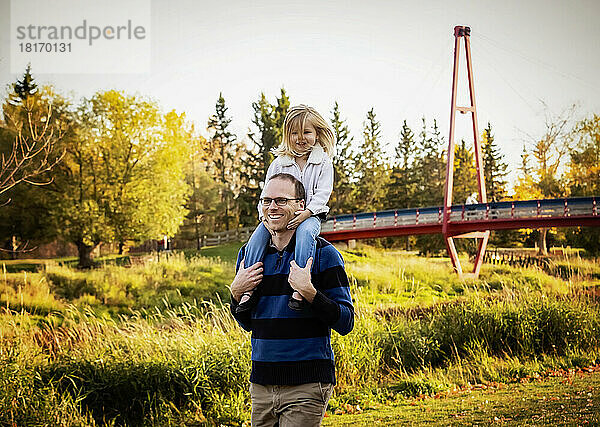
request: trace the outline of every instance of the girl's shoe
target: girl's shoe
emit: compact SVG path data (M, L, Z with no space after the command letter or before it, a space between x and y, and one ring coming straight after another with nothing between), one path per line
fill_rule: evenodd
M249 299L244 302L240 303L236 308L236 314L239 314L244 313L251 310L256 304L258 300L258 295L255 289L250 296Z
M288 307L293 310L296 311L302 311L309 305L303 297L301 300L296 299L291 296L290 295L288 302Z

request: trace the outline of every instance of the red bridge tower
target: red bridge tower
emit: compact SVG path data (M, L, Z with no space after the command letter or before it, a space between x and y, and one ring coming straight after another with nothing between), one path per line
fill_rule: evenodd
M442 233L446 242L446 246L454 268L460 277L464 276L454 243L453 238L474 238L478 239L477 251L473 271L469 276L478 277L482 263L490 232L489 230L472 232L460 235L452 235L448 229L448 222L450 217L452 202L454 163L454 152L455 144L454 140L456 112L458 111L462 114L471 113L473 135L474 141L475 162L479 197L479 203L487 202L484 178L480 139L478 130L477 113L475 99L470 44L470 27L456 26L454 30L455 41L454 48L454 61L451 106L450 123L446 178L444 200ZM459 61L461 42L463 38L465 47L470 101L469 107L456 106Z

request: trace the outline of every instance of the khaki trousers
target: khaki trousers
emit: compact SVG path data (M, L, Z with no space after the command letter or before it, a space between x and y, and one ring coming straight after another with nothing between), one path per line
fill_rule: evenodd
M310 383L290 386L262 385L250 383L250 391L252 403L251 426L256 427L266 427L319 426L324 416L329 399L333 391L333 385L324 383Z

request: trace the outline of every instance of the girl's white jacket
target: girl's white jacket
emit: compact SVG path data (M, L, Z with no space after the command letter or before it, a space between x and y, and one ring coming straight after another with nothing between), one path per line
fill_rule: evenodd
M333 189L333 178L334 174L332 161L323 149L321 145L317 144L313 147L306 164L302 172L293 157L285 155L278 156L270 165L266 174L265 183L274 175L278 173L287 173L292 175L303 183L306 193L306 208L310 210L313 215L330 212L327 204ZM258 209L259 217L262 221L262 210L259 202Z

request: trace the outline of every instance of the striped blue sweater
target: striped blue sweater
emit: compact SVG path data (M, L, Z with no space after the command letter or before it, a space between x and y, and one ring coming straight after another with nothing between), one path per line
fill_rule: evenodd
M291 262L294 258L295 236L291 241L285 249L279 252L273 247L268 248L264 261L264 277L256 291L259 297L256 305L251 311L241 315L234 312L238 302L231 298L232 313L240 325L247 331L251 331L252 363L251 382L266 385L288 385L318 382L335 384L334 356L331 345L331 328L344 336L354 328L354 312L347 279L341 254L328 242L321 238L317 238L317 247L312 269L312 282L316 289L317 293L310 307L302 312L296 312L288 308L288 298L294 292L287 281ZM245 246L239 251L236 272L244 256Z

